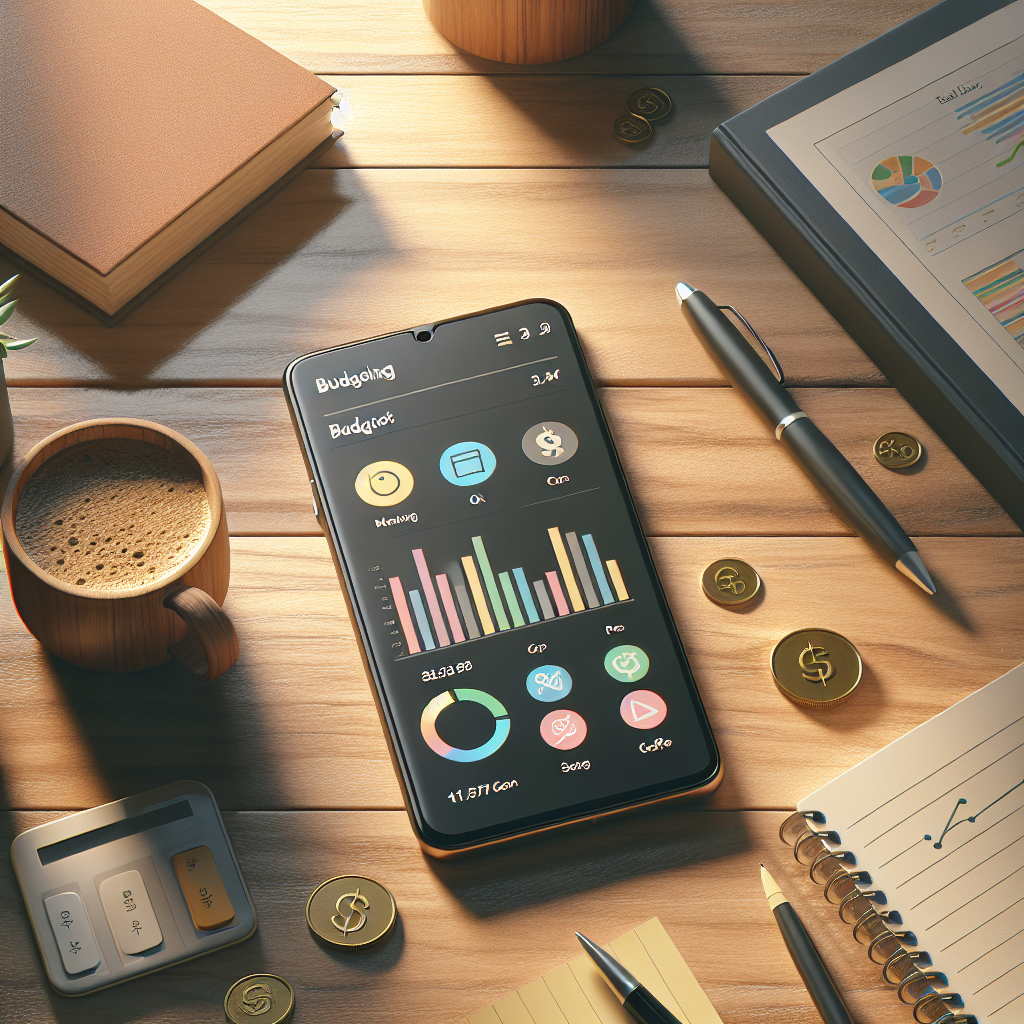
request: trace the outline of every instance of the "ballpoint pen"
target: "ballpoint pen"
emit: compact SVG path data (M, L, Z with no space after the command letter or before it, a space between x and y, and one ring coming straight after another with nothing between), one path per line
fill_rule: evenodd
M794 963L823 1021L827 1024L854 1024L844 1002L827 971L802 922L767 870L761 865L761 877L766 897Z
M854 468L813 422L775 378L757 353L716 305L703 293L684 283L676 285L676 295L684 316L730 383L750 401L809 479L838 514L889 563L932 596L936 588L915 546L892 514Z
M610 987L629 1014L641 1024L681 1024L678 1017L673 1014L622 965L599 946L577 931L576 937L602 973Z

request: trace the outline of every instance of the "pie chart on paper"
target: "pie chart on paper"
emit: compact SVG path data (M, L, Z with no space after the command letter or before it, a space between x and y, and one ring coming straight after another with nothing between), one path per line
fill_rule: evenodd
M872 184L877 193L890 204L903 208L915 208L925 205L937 197L942 185L942 178L939 168L921 156L900 155L888 157L875 166L871 175Z

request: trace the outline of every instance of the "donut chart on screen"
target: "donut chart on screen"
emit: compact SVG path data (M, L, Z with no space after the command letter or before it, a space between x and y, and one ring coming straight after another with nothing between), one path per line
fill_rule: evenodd
M472 762L482 760L497 751L504 743L510 733L510 723L507 710L495 697L481 690L460 688L442 692L431 700L424 709L421 716L421 732L426 743L434 752L447 759L459 762ZM436 722L441 712L457 701L469 701L477 703L488 709L494 717L494 732L489 740L479 746L469 749L454 747L446 743L437 733Z
M889 157L877 164L871 174L872 185L880 196L892 205L904 208L921 207L936 198L942 185L942 178L939 169L929 161L919 156L902 155Z

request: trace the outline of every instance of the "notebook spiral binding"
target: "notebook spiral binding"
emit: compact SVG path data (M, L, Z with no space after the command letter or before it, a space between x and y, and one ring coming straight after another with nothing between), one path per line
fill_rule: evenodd
M898 930L903 921L896 910L879 908L887 905L885 893L870 888L871 878L867 872L855 870L855 856L840 849L841 837L834 831L821 828L828 823L820 812L796 812L788 817L780 827L780 839L793 848L795 859L809 868L811 880L822 886L825 898L837 907L841 921L852 926L854 939L866 947L869 959L880 966L883 981L895 990L899 1000L913 1008L913 1018L920 1024L978 1024L975 1016L957 1011L964 1009L960 994L938 991L947 987L947 978L939 972L926 970L932 965L928 952L916 950L917 938L912 932Z

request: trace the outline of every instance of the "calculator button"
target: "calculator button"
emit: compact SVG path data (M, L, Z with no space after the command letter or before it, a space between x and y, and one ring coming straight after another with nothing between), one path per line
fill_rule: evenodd
M228 924L235 916L234 908L228 896L211 851L205 845L174 855L172 862L182 891L188 905L195 927L200 930L213 930Z
M64 966L68 974L74 975L97 967L101 960L80 895L74 891L47 897L43 902L60 951Z
M163 941L162 933L141 875L137 870L130 870L103 880L99 887L100 895L105 914L120 950L127 955L137 955L158 945Z

